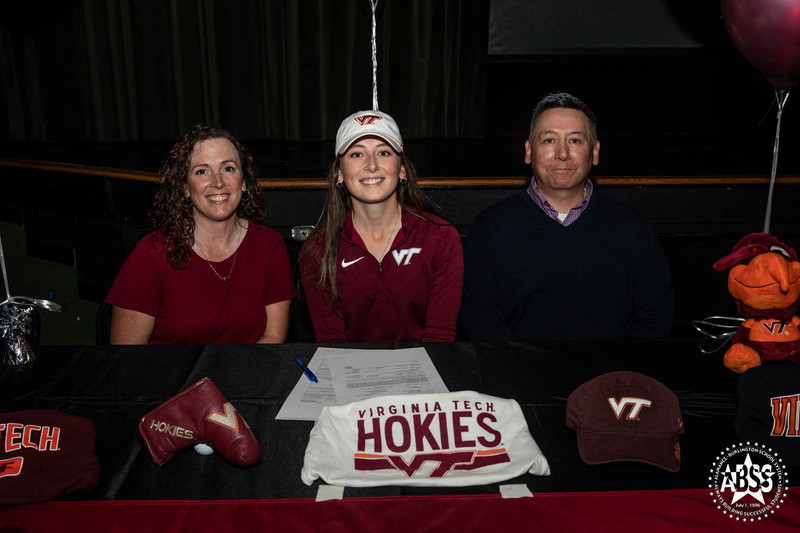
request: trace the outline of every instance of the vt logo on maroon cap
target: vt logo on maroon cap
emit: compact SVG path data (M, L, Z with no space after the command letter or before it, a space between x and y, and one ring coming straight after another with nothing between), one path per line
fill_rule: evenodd
M577 432L578 449L581 457L587 464L599 464L622 461L632 461L650 464L676 473L680 466L680 448L678 435L684 432L682 417L677 398L666 386L648 376L633 372L620 371L604 374L582 384L568 397L566 425Z
M640 398L628 397L623 397L618 401L613 397L609 397L608 400L617 419L623 414L626 406L630 405L630 409L626 418L628 420L638 420L640 410L644 407L649 407L653 403L649 400Z

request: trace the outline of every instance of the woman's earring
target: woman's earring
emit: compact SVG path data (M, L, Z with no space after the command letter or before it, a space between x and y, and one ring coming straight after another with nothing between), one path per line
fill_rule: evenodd
M242 199L246 201L249 201L251 198L251 194L249 190L247 189L245 189L242 194Z
M336 183L336 186L341 189L343 186L343 181L342 183L341 181Z
M402 184L406 184L408 180L407 179L404 175L401 175L399 181Z

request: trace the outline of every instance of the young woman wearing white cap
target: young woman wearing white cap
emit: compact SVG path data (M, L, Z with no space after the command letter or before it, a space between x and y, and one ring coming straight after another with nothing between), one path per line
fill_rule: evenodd
M300 273L317 342L413 342L454 341L462 287L463 261L460 237L454 228L434 214L435 208L419 188L415 168L404 152L400 132L392 117L380 111L360 111L342 121L336 139L336 157L328 173L328 191L321 217L300 253Z

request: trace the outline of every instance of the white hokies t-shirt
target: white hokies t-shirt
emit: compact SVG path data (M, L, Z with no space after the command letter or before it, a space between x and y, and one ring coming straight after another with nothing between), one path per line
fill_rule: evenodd
M391 485L436 486L463 486L495 483L525 474L550 475L549 464L530 434L518 402L469 391L442 394L399 395L377 397L345 405L324 407L311 432L301 475L303 482L310 486L318 477L332 485L359 487Z

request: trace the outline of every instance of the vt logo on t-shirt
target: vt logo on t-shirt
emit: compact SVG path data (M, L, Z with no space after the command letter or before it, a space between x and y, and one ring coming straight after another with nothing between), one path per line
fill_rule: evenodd
M394 250L392 251L392 255L396 262L397 266L404 265L408 265L412 257L417 254L421 253L422 249L420 248L408 248L410 249Z

